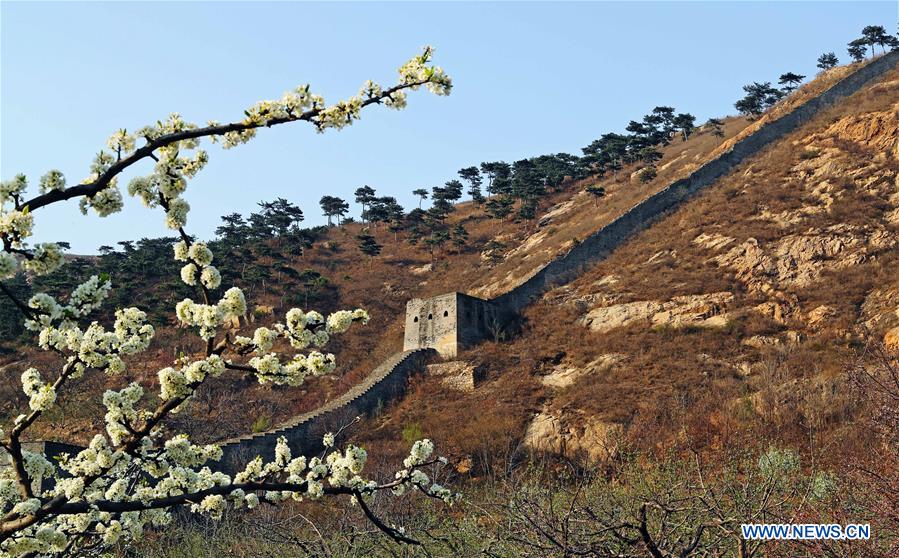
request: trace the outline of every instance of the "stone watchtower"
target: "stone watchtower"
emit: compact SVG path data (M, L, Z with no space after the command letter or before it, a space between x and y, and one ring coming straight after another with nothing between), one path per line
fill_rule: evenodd
M423 299L412 299L407 302L404 341L404 350L423 348L435 348L443 357L455 357L460 349L489 337L502 329L503 317L497 306L489 301L456 292Z

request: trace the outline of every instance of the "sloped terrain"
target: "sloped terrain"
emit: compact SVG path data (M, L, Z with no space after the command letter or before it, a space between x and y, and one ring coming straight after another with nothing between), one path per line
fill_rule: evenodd
M652 442L663 445L693 413L699 425L711 414L743 409L767 416L757 402L796 377L760 378L759 369L779 368L786 352L798 368L816 361L815 386L839 371L840 351L858 340L848 330L861 322L880 335L895 324L896 287L878 276L889 276L899 201L891 177L895 177L896 77L895 71L740 168L707 193L628 244L576 282L554 290L526 313L524 335L508 341L482 345L462 357L487 373L487 382L463 396L428 378L419 382L416 394L382 419L377 438L398 440L406 429L446 440L461 461L505 443L513 448L527 438L534 449L597 457L613 453L611 438L638 437L643 424L664 424ZM686 141L676 140L664 148L656 178L644 184L629 166L602 179L569 180L541 200L541 213L534 223L499 223L469 201L458 206L448 221L465 225L471 235L466 247L444 249L433 256L382 227L372 231L385 248L372 262L360 257L354 237L363 227L353 223L325 231L304 254L287 258L290 268L315 270L328 278L329 288L304 301L287 276L280 294L267 289L265 281L247 291L255 303L277 315L295 303L327 311L364 305L373 316L372 323L335 343L342 374L295 388L260 386L248 378L218 378L190 405L174 426L205 440L268 429L337 398L360 382L379 362L400 348L404 306L407 299L462 289L487 298L509 290L577 242L678 178L684 177L742 136L834 83L850 70L838 67L818 77L756 122L737 117L725 119L722 137L701 129ZM156 371L179 353L200 350L193 335L176 327L162 327L153 356L119 378L83 379L88 395L138 379L153 385ZM69 441L83 441L99 428L100 402L92 399L63 399L61 412L36 433L55 439L64 420ZM247 412L234 413L229 402L235 390L248 390ZM606 196L598 200L584 190L595 183L605 188ZM505 246L499 259L482 251L492 242ZM827 286L839 276L849 283L841 291ZM21 398L12 390L6 403L10 413ZM262 312L253 323L266 324L273 318ZM274 238L272 248L286 252L288 248ZM15 363L3 370L11 376L18 374ZM467 408L480 409L473 418Z
M899 319L899 177L899 71L894 70L740 166L701 195L633 239L573 283L553 290L526 311L523 336L504 343L486 343L459 357L487 368L488 379L473 394L448 391L435 379L423 379L410 396L380 422L385 440L412 426L452 447L460 461L512 453L520 444L573 457L610 455L621 441L652 450L686 441L698 447L722 447L745 436L807 449L834 448L821 457L835 464L869 442L867 430L855 424L855 408L843 371L854 352L870 340L893 342Z

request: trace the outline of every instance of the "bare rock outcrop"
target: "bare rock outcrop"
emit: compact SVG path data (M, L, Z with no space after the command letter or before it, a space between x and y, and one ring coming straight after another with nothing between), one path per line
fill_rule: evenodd
M662 326L681 327L695 325L707 327L720 327L726 324L727 318L726 311L727 305L734 299L731 292L719 292L710 294L677 296L668 301L639 301L594 308L581 318L581 324L596 332L604 333L616 328L626 326L645 321L649 321L654 326Z
M884 345L886 348L888 350L899 354L899 325L887 331L884 337Z
M617 453L624 431L623 425L619 423L603 421L593 417L570 417L564 414L546 409L536 415L528 427L523 440L524 445L536 451L545 452L572 458L586 457L593 462L606 462L614 458Z
M823 131L807 138L807 142L822 142L833 143L839 140L853 142L862 147L876 151L890 153L895 157L899 158L899 113L895 110L867 112L863 114L846 116L836 121ZM892 95L899 93L899 83L893 81L879 84L878 88L882 90L886 89Z
M626 359L627 355L620 353L610 353L601 355L589 363L583 366L575 366L560 364L554 367L552 371L541 378L541 383L546 386L556 388L564 388L569 387L582 377L593 374L607 371Z
M899 325L899 284L893 288L877 288L868 293L860 308L859 322L866 330L874 332L882 331Z
M806 322L810 327L817 328L823 327L827 322L830 319L835 315L835 310L831 306L825 305L819 305L808 312L806 318Z
M899 241L893 233L879 226L856 226L845 224L840 224L821 229L810 229L804 233L789 235L764 246L754 237L711 259L717 265L733 270L739 279L747 284L751 289L771 293L774 284L781 286L806 286L816 281L824 272L848 268L859 264L885 250L896 246Z

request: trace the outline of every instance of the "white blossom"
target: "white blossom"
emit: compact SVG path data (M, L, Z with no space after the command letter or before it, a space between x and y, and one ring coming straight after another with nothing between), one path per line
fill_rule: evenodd
M45 275L51 273L60 267L64 262L63 255L58 245L54 243L45 243L36 245L33 254L33 258L25 261L24 265L25 269L37 275Z
M115 184L115 179L110 184L95 194L91 197L83 197L79 204L81 212L86 215L89 208L92 208L100 217L104 217L120 211L123 207L123 201L121 193Z
M182 281L186 284L190 286L196 285L197 279L197 275L198 271L197 266L193 263L188 263L182 267L180 273Z
M34 368L30 368L24 371L21 378L24 393L30 397L29 405L32 410L37 411L46 411L52 406L56 399L56 392L52 385L43 382L40 373Z
M207 289L217 289L221 283L221 275L217 268L213 266L205 266L200 275L200 281Z
M210 265L213 259L213 254L206 244L201 242L196 242L190 245L188 252L188 257L199 266L206 266Z
M65 189L66 181L64 176L61 171L53 169L49 171L41 177L39 184L39 190L41 194L56 190L61 190Z
M188 246L183 240L178 242L173 245L174 257L175 261L187 261L188 257Z
M168 437L158 426L145 435L140 430L153 412L141 406L145 388L135 383L103 393L105 434L96 434L86 449L52 462L40 454L23 450L22 465L31 482L53 478L53 488L26 499L20 495L18 484L8 473L0 474L0 505L12 519L34 514L52 497L99 506L102 500L138 503L214 490L190 508L217 520L228 505L255 508L262 493L267 502L321 498L332 487L347 487L368 495L379 489L377 482L361 477L368 456L364 449L352 445L331 451L325 458L293 456L285 438L278 438L272 462L258 457L232 478L205 465L224 455L219 445L194 445L185 434ZM309 377L333 373L336 366L335 355L308 348L321 348L356 323L368 323L369 315L363 310L340 310L325 317L317 311L289 310L283 323L256 328L251 337L237 335L233 343L215 344L218 329L230 320L246 316L248 302L240 288L230 287L217 302L202 304L187 298L176 304L175 313L181 324L198 328L198 335L216 349L204 358L182 357L158 371L159 400L175 402L173 413L210 377L220 376L233 363L225 358L248 358L260 382L299 385ZM112 285L108 278L93 276L59 299L37 292L26 303L31 311L25 327L36 333L39 348L60 353L65 364L57 382L78 378L91 370L120 375L127 370L126 358L145 352L156 333L145 312L135 307L117 308L113 326L85 319L105 301ZM161 527L173 521L170 509L154 509L114 513L93 508L83 513L51 513L0 542L0 556L25 554L42 555L66 553L71 537L93 532L108 546L140 537L146 526ZM226 149L254 138L255 127L299 119L309 120L320 131L345 127L359 118L363 105L380 101L393 108L405 106L406 94L398 90L383 100L384 87L368 80L356 95L329 105L306 84L284 94L280 99L258 102L247 110L243 123L252 127L219 135ZM182 233L190 208L184 197L189 181L208 163L208 154L199 148L200 137L174 140L170 137L153 145L153 170L128 182L128 192L149 207L165 207L165 225ZM35 220L23 198L29 183L23 174L11 180L0 182L0 232L8 242L5 250L0 249L0 279L11 279L21 268L34 275L49 274L65 263L58 244L28 246ZM123 209L123 200L117 184L117 162L135 153L138 139L151 142L198 127L175 114L132 133L118 129L94 158L83 186L104 187L80 198L80 211L106 216ZM185 283L217 290L222 279L207 243L182 240L173 245L174 260L184 263L180 274ZM451 84L443 71L429 64L432 51L428 48L400 69L400 85L416 89L424 84L438 94L448 94ZM434 447L427 439L413 446L397 490L415 481L433 496L447 500L451 492L437 484L426 487L430 479L416 468L427 461ZM22 385L32 412L46 411L55 404L57 392L35 367L22 374ZM52 169L39 179L40 194L67 189L63 173ZM247 481L291 483L296 487L290 490L245 491L231 485ZM277 340L284 339L296 352L290 356L272 352ZM22 428L32 415L19 414L13 423ZM331 433L324 440L327 448L335 448ZM27 252L20 259L9 248Z
M107 142L107 146L114 152L124 155L130 154L135 149L135 140L133 136L128 134L125 129L120 129L111 136Z
M166 225L169 229L176 230L186 225L187 217L190 207L188 203L181 198L176 198L169 201L169 207L166 213Z
M27 188L27 177L23 174L17 174L12 180L0 181L0 204L6 204L23 194Z
M23 241L32 235L33 223L33 216L27 209L22 211L14 210L7 212L0 212L0 233L8 237L13 248L21 248L24 246Z

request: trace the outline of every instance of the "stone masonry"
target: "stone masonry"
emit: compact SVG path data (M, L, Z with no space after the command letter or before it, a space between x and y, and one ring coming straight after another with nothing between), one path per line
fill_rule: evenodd
M497 334L503 329L505 320L500 308L492 302L457 292L454 292L423 299L416 298L407 302L404 341L404 350L424 348L434 348L444 357L455 357L461 349Z
M711 185L741 162L778 140L835 102L857 91L872 80L895 67L899 61L899 51L892 51L864 66L785 116L769 123L734 145L730 150L699 168L687 178L674 182L665 189L637 204L619 218L588 237L566 254L547 264L528 280L505 294L488 301L456 292L423 299L412 299L407 304L403 352L394 354L346 394L311 412L299 416L273 430L223 442L224 458L217 468L234 473L257 455L270 460L278 437L285 436L297 454L310 454L321 450L321 437L325 432L335 431L358 416L376 414L384 405L403 395L407 380L412 374L421 372L435 354L453 358L462 349L501 332L512 317L548 290L576 278L589 266L600 261L636 233L643 230L701 190ZM47 455L76 452L81 448L53 442L38 442Z

